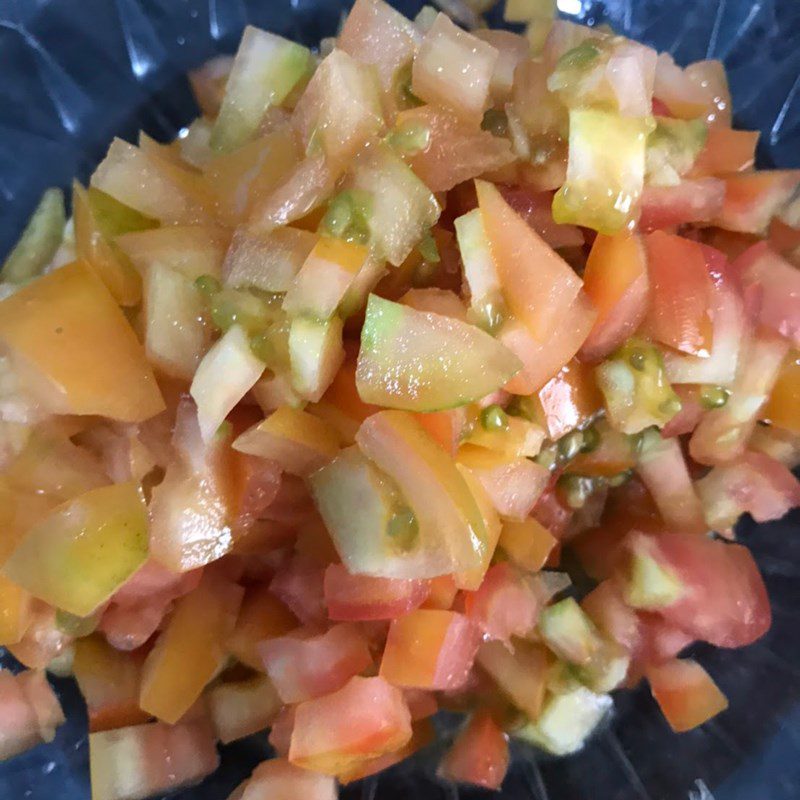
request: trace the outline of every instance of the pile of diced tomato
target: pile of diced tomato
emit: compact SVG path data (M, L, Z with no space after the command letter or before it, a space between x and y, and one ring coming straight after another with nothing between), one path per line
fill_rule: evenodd
M202 114L171 143L114 141L87 188L75 183L69 221L60 190L48 190L0 275L0 641L27 671L0 671L0 759L52 738L64 716L44 674L74 675L88 706L93 800L137 800L199 781L218 766L217 746L266 730L277 757L262 763L230 800L330 800L343 785L407 759L435 739L431 718L440 709L465 712L464 723L440 763L440 779L499 789L509 764L509 736L562 756L577 751L612 709L611 691L645 681L674 731L690 730L727 708L726 697L699 663L679 655L695 641L730 649L753 643L770 628L769 599L754 559L733 533L741 514L774 521L800 503L800 311L800 171L753 169L758 133L734 130L724 68L714 60L678 67L671 57L602 29L552 19L541 2L509 0L505 14L526 32L463 28L428 7L412 23L381 0L357 0L339 33L314 52L270 33L247 27L235 58L217 58L190 76Z

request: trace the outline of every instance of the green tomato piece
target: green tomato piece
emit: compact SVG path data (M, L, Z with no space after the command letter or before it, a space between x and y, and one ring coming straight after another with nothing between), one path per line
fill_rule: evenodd
M433 411L464 405L501 388L520 368L520 362L507 348L478 328L450 317L421 311L371 295L367 305L366 319L362 332L356 379L358 391L363 401L388 407L417 411Z
M21 237L0 270L0 279L7 282L20 284L36 276L51 262L63 239L66 218L62 190L52 187L44 193L36 209L30 219Z

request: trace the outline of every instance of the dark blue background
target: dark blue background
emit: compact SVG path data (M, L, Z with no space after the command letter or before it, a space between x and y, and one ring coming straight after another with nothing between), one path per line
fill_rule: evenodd
M10 248L44 188L51 185L68 186L73 177L87 178L116 134L131 139L141 127L160 140L171 137L197 113L183 73L216 53L233 51L246 21L311 44L335 32L344 3L336 0L0 0L0 256ZM568 760L548 760L521 753L507 779L502 797L518 800L707 800L706 786L717 800L797 800L800 796L800 513L765 527L743 523L740 536L755 550L773 603L774 625L768 637L748 649L728 652L699 647L695 653L731 699L730 709L702 728L679 737L672 735L646 691L619 694L614 722L580 754ZM610 21L616 29L674 54L680 63L712 56L724 59L729 68L738 126L762 129L761 166L800 166L800 7L799 0L559 0L562 11L584 21ZM85 716L79 696L69 681L56 681L70 722L59 730L56 741L0 766L1 800L89 800ZM343 792L345 798L451 800L458 794L432 777L437 753L429 752L410 767L402 767ZM222 769L201 787L178 794L180 800L222 800L269 750L262 736L224 748ZM397 0L396 7L413 16L422 3ZM492 795L461 790L463 799Z

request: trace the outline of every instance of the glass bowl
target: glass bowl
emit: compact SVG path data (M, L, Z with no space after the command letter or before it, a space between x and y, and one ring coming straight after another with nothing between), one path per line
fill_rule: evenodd
M352 3L341 0L0 0L0 256L9 250L45 187L88 178L115 134L131 140L140 128L161 141L173 137L197 112L185 76L187 70L222 52L233 52L246 22L313 45L335 32L342 13ZM797 800L800 795L800 515L797 511L779 523L758 526L748 519L739 526L740 537L752 547L763 570L775 617L770 634L751 647L731 652L699 646L694 651L730 699L730 709L695 731L679 736L672 734L645 689L618 694L614 717L578 756L551 760L519 748L499 798L520 800ZM563 16L591 23L608 22L620 32L672 53L679 62L721 57L728 66L737 126L761 130L760 165L800 168L800 1L790 0L558 0ZM13 800L86 800L90 798L85 710L71 681L55 680L69 720L52 743L0 765L0 797ZM364 800L447 800L479 798L492 793L455 788L434 778L437 751L435 746L412 762L342 790L342 797ZM264 736L256 736L222 749L222 768L201 786L177 793L179 800L222 800L270 752ZM423 3L412 0L396 0L396 7L413 16ZM500 22L500 9L492 12L494 25Z

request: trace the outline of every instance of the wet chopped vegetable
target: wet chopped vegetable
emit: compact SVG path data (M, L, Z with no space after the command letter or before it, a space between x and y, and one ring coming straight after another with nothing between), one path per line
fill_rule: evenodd
M191 75L202 113L174 143L114 141L85 189L75 183L70 221L59 189L48 190L0 274L0 643L28 670L17 676L0 670L0 759L50 740L64 716L43 672L74 674L88 709L92 794L95 800L144 800L198 782L218 767L217 747L265 731L277 755L259 764L228 800L333 800L342 786L387 769L435 742L439 709L465 714L438 765L440 780L501 790L516 738L559 757L578 752L611 711L615 695L645 679L671 728L690 731L726 709L728 701L703 666L680 655L694 641L731 649L757 641L771 625L768 595L751 550L730 540L740 517L774 521L800 505L800 281L800 171L754 169L756 133L732 129L728 86L719 61L678 67L671 57L609 31L559 20L554 0L508 0L505 18L527 25L523 35L483 26L484 0L439 3L462 20L426 7L413 23L382 0L359 0L318 53L254 26L245 30L236 56L216 59Z

